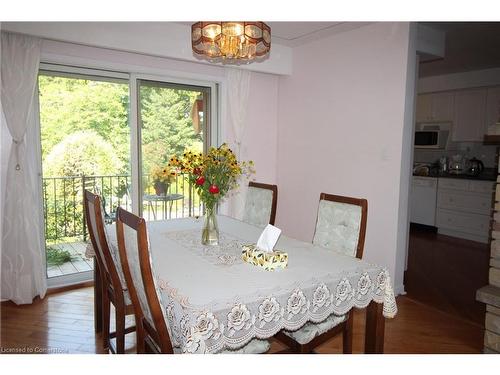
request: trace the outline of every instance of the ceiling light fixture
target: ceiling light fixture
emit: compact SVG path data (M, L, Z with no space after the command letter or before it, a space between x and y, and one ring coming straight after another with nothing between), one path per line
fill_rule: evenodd
M195 54L207 57L211 60L220 60L232 62L244 61L245 62L251 62L252 60L264 58L269 52L271 47L271 28L263 22L197 22L192 25L192 48Z

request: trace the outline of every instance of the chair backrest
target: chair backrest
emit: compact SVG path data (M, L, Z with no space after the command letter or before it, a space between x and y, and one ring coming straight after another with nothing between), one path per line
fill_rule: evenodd
M126 282L123 274L119 257L115 248L110 246L104 225L104 219L100 197L85 189L84 194L84 206L85 216L92 244L95 252L99 267L104 277L104 281L107 285L111 285L116 292L115 295L118 298L123 298L123 290L126 289Z
M116 225L119 250L126 281L134 308L136 319L136 326L139 331L138 335L153 342L161 353L173 353L170 337L155 286L150 258L146 225L145 220L118 206Z
M313 244L325 247L361 259L363 254L366 231L368 203L366 199L361 199L322 193L321 192Z
M278 189L276 185L253 182L249 182L244 211L243 220L244 221L251 224L263 227L269 224L274 225L275 221Z

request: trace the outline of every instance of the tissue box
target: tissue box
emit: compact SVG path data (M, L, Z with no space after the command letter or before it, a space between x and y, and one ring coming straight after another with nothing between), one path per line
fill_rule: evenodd
M266 252L259 249L255 245L242 245L242 259L246 262L259 267L263 268L268 271L273 271L277 268L286 268L288 261L288 254L284 252L276 250L272 252Z

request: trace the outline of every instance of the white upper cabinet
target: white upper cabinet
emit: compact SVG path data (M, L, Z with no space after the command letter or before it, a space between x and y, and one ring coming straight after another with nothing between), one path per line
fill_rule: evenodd
M442 93L422 94L417 97L416 122L436 121L453 121L454 115L454 92L443 92Z
M432 94L421 94L423 95L418 95L417 99L416 118L416 122L421 122L430 121L432 118Z
M460 90L441 92L421 94L417 96L416 117L416 122L443 122L452 121L452 141L457 142L482 142L489 126L493 125L500 120L500 87L490 87L488 88L466 89Z
M463 141L482 141L487 129L485 116L487 91L486 89L475 89L469 90L458 91L455 93L454 120L452 132L452 140L456 142Z
M455 92L442 92L432 94L432 113L433 121L454 121L454 108Z
M494 88L489 88L487 91L486 116L486 128L500 121L500 87L496 87Z

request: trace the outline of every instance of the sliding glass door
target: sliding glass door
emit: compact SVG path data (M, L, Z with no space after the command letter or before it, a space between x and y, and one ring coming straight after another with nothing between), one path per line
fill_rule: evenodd
M128 80L118 78L84 74L52 71L40 71L38 83L40 119L40 135L42 155L42 185L47 272L48 278L61 277L68 280L82 279L82 275L74 275L81 273L92 274L93 260L86 257L85 252L89 237L83 211L83 191L89 190L101 195L106 223L113 222L116 209L119 205L130 209L132 201L131 187L130 148L130 131L128 118L129 98Z
M140 156L142 177L140 181L142 194L140 210L145 220L160 220L192 216L199 216L201 212L201 204L198 196L185 175L173 175L168 167L168 161L174 156L180 156L187 152L204 153L208 146L209 140L208 131L209 127L210 87L204 87L144 80L138 80L138 87L139 98L138 105L141 144L140 149Z
M202 215L201 202L185 175L170 175L167 167L170 157L188 152L204 152L216 138L211 124L216 122L217 108L213 99L216 95L217 85L208 83L201 85L140 77L134 74L43 64L38 80L42 173L42 195L47 267L49 286L65 284L92 279L93 260L84 254L89 242L89 235L83 212L83 192L88 189L101 196L106 224L112 224L115 220L117 207L121 206L142 216L147 220L161 220Z

